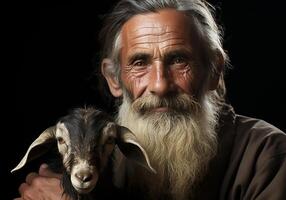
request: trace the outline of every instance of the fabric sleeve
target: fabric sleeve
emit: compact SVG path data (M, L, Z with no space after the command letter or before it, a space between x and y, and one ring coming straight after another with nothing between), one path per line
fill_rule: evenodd
M282 200L286 199L286 154L281 154L273 157L255 169L256 172L248 188L244 198L242 198L246 200L250 199L261 200Z

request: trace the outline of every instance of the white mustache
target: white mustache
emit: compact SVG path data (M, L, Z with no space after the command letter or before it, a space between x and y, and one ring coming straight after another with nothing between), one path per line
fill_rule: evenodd
M152 110L157 108L164 107L170 108L171 111L180 113L185 112L193 112L197 113L200 110L201 106L199 102L194 98L186 94L180 94L173 96L163 97L159 97L155 95L150 94L150 95L136 99L132 104L132 106L133 110L139 113L143 114L147 113Z

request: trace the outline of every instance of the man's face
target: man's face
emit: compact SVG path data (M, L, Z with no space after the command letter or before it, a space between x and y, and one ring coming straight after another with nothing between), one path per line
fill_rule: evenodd
M203 71L200 66L202 66L199 57L199 49L195 35L191 24L187 22L186 16L182 13L171 9L165 9L155 13L151 13L134 16L126 22L122 29L121 40L122 47L120 56L121 68L121 78L123 85L131 96L133 101L141 97L147 96L151 94L161 97L171 97L172 95L185 94L196 97L199 89L201 89L204 75ZM169 108L161 107L154 110L160 112L165 111Z
M138 185L151 186L155 179L158 185L150 188L150 194L155 194L168 184L172 185L166 193L170 193L177 199L186 199L192 191L189 190L205 175L208 164L216 153L217 143L215 130L217 119L217 110L211 96L206 90L212 90L209 86L206 71L201 62L201 51L198 38L192 24L188 23L187 17L183 13L170 9L166 9L155 13L137 15L128 20L122 28L120 59L121 72L120 76L121 84L119 84L112 71L113 64L111 60L105 59L102 64L102 71L108 83L111 93L116 97L123 96L123 100L118 110L117 123L131 130L150 157L150 161L157 171L156 176L149 179L149 174L138 181Z

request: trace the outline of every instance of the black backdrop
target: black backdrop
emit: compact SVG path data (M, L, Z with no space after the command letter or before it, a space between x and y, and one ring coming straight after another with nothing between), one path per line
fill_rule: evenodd
M2 199L10 199L17 196L17 187L24 177L25 173L12 175L9 172L23 156L29 144L42 130L55 123L58 118L66 113L68 109L79 106L93 104L104 109L109 109L106 105L106 99L102 98L94 87L97 83L93 76L93 56L99 49L97 39L97 34L101 24L101 15L109 10L114 1L106 0L99 3L88 3L81 1L70 1L66 3L56 1L32 2L21 5L12 5L12 10L7 18L13 17L13 22L8 26L12 30L10 49L12 48L11 71L7 77L3 74L9 81L4 84L8 104L1 104L7 111L4 134L7 142L8 147L2 146L1 155L1 180L6 180L9 185L6 191L8 196ZM238 113L264 119L285 131L286 127L284 113L286 109L285 100L285 77L284 73L285 63L285 33L283 29L285 25L286 15L281 1L242 0L238 1L217 0L212 2L218 9L217 21L221 23L225 30L225 38L224 47L229 53L233 69L227 72L226 77L228 92L228 98Z

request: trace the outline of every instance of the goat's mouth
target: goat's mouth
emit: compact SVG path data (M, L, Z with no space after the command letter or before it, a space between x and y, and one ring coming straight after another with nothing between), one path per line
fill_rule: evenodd
M94 188L95 187L95 183L94 185L90 185L85 187L78 186L73 184L74 189L79 193L84 194L91 192Z

